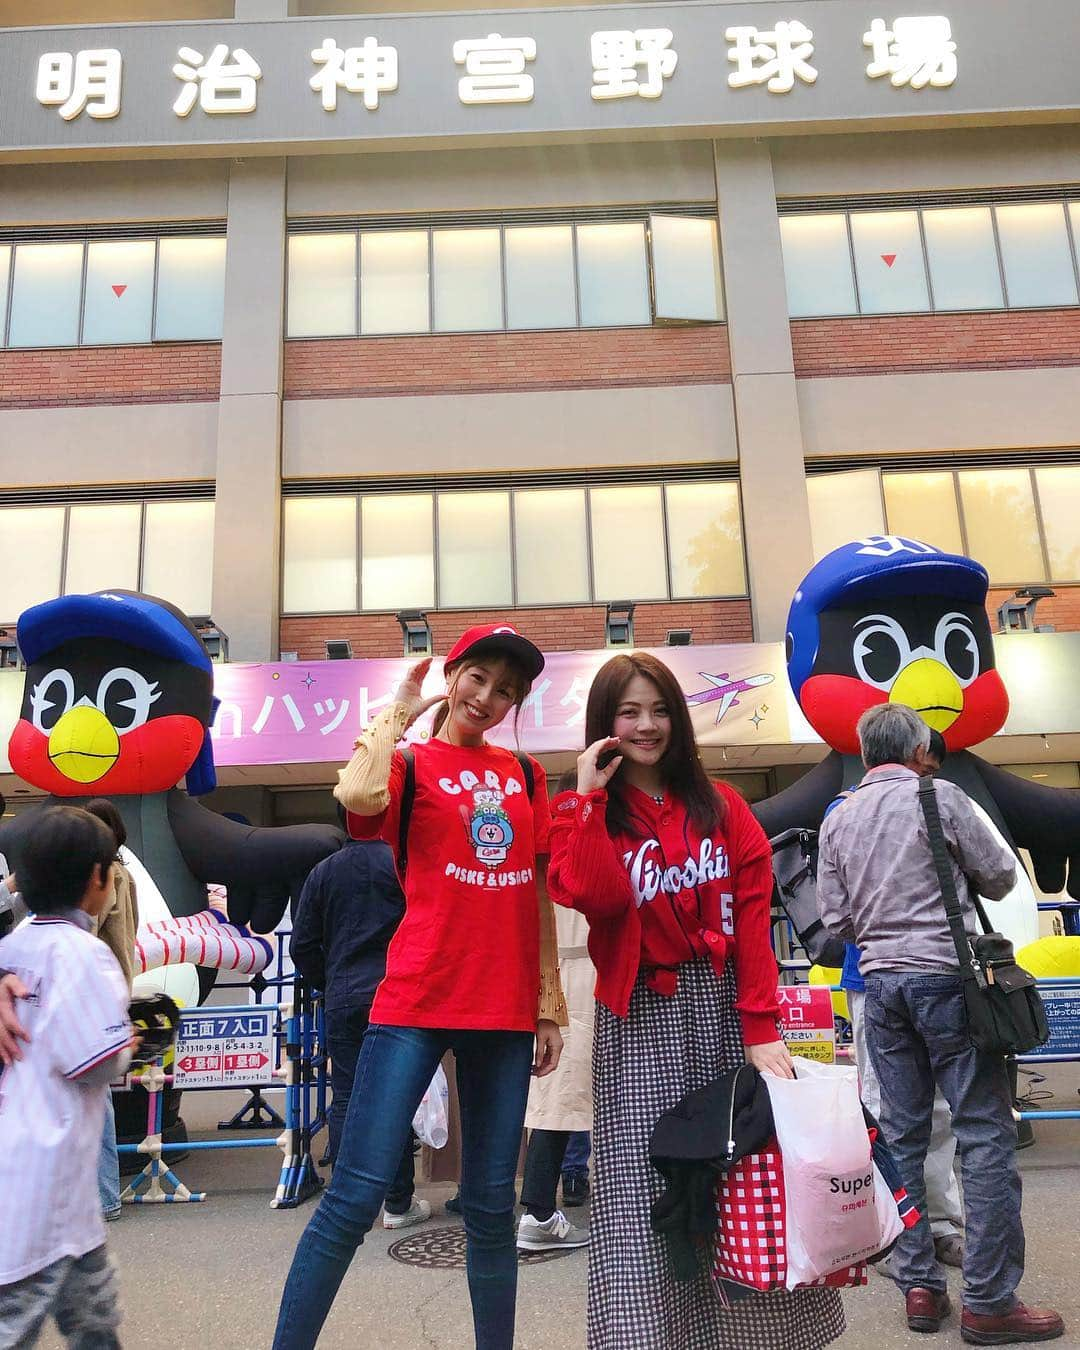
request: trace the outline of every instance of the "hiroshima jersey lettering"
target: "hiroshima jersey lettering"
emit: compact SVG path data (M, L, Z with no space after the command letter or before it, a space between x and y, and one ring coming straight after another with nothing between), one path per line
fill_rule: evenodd
M669 864L664 857L658 839L649 838L633 849L625 851L622 856L639 906L653 902L659 893L674 896L683 891L730 877L730 862L726 847L707 838L702 840L696 855L688 855L681 863ZM730 935L734 932L732 914L733 897L729 891L720 895L723 933Z

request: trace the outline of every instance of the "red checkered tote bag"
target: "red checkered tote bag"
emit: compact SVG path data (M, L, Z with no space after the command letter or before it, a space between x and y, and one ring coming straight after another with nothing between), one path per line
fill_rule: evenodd
M761 1152L747 1155L724 1172L716 1186L717 1218L713 1278L753 1290L765 1292L785 1288L787 1272L783 1162L774 1140L770 1147ZM846 1287L865 1284L867 1280L866 1265L857 1265L834 1273L815 1283L829 1287Z

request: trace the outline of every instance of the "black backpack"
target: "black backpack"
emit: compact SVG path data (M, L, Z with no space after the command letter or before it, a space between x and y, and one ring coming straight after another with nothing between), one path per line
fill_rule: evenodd
M829 933L821 920L817 902L816 879L818 852L818 833L808 829L790 829L770 840L773 853L774 903L780 906L790 921L811 962L829 968L839 968L843 966L846 943Z
M400 806L398 840L398 866L400 874L404 876L407 867L408 833L416 790L415 757L412 747L404 747L401 752L405 767L405 775ZM522 771L528 796L531 802L535 784L535 778L532 764L528 756L522 752L517 752L515 756Z

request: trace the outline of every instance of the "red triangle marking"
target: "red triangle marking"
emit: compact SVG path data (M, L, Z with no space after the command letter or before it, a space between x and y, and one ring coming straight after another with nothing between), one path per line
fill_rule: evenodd
M887 267L891 268L895 262L897 255L893 253L891 254L882 254L881 256Z
M111 288L118 299L120 298L127 289L127 284L114 284Z

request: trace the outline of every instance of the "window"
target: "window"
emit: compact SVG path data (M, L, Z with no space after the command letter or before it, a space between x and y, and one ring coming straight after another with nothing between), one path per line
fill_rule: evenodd
M22 244L16 246L8 342L11 347L72 346L78 342L80 294L84 251L82 243Z
M582 224L577 226L578 269L582 326L590 327L643 325L650 323L649 288L644 225L636 223Z
M69 507L67 554L63 593L87 593L110 588L138 590L142 515L142 506L138 503L117 503Z
M660 486L594 488L590 493L595 598L601 601L658 599L667 595L664 529Z
M928 207L917 210L883 210L781 215L780 225L790 317L943 311L965 311L1077 305L1078 297L1075 255L1080 246L1080 202L1052 201ZM855 267L847 253L848 228Z
M336 234L303 234L290 236L288 243L288 282L287 329L294 336L327 335L353 335L356 330L357 278L356 235L352 232Z
M654 274L655 310L657 319L716 321L723 316L716 220L654 215L649 220Z
M577 320L573 256L573 234L570 225L507 228L505 233L507 302L507 327L511 329L562 328L576 326Z
M504 492L441 493L438 500L440 604L452 607L480 607L506 605L512 602L510 540L509 494Z
M1077 521L1080 517L1080 466L1047 466L1034 469L1051 579L1080 580L1080 534L1077 530Z
M147 502L117 502L37 507L0 507L0 534L11 551L12 564L0 580L0 623L12 623L26 607L67 594L87 593L110 588L143 590L168 600L188 614L209 613L212 581L214 501L200 500Z
M283 550L285 559L283 593L283 607L286 612L349 612L357 606L356 547L356 499L350 495L287 499L284 504Z
M362 334L385 334L425 332L429 330L428 231L384 231L360 234L361 299L360 328Z
M500 329L503 325L501 235L498 229L469 228L433 230L434 293L434 328L438 331L476 331Z
M964 544L960 525L954 473L946 471L921 473L906 472L884 473L882 478L887 524L890 533L921 541L947 552L964 553Z
M154 284L155 244L153 240L137 241L94 241L87 244L87 255L82 340L84 344L148 343L151 339Z
M926 311L930 308L918 216L916 211L853 212L850 221L861 312L865 314Z
M0 514L5 552L8 562L0 575L0 609L4 623L11 624L30 606L55 598L60 593L65 507L6 508Z
M289 235L288 338L365 334L556 329L576 327L646 326L654 322L650 282L655 292L655 311L658 321L718 322L723 316L716 220L657 214L648 219L435 227L428 229L380 229ZM354 314L357 279L350 250L359 246L359 319Z
M780 217L780 228L788 299L789 315L793 318L811 315L849 314L857 311L846 216L835 214Z
M1073 305L1077 303L1077 286L1062 204L1050 202L999 206L995 208L1009 303L1013 306L1032 306Z
M1026 469L967 470L960 474L960 487L969 550L972 556L984 564L994 581L1018 584L1045 581L1045 567L1041 549L1030 472Z
M691 597L741 595L746 591L746 581L738 485L732 481L703 484L670 484L665 487L668 532L671 558L671 592L674 597Z
M213 567L214 505L212 501L147 502L145 509L142 590L168 600L189 615L209 614L211 610Z
M433 606L435 593L433 529L433 499L431 494L381 494L363 497L361 531L362 551L361 601L364 609L396 609Z
M682 483L409 492L286 498L284 514L283 610L287 613L399 610L588 604L616 599L638 600L746 595L746 583L738 484L732 480ZM357 593L358 545L360 565L359 597Z
M220 340L222 332L226 244L225 238L170 238L159 240L155 338L159 340Z
M879 474L877 470L816 474L807 478L813 552L816 561L857 536L883 532L884 522Z
M935 305L938 309L955 310L991 309L1003 307L1003 294L991 212L988 207L930 209L923 212L923 224Z
M517 600L520 604L569 604L589 601L589 587L585 489L520 490L514 496Z

